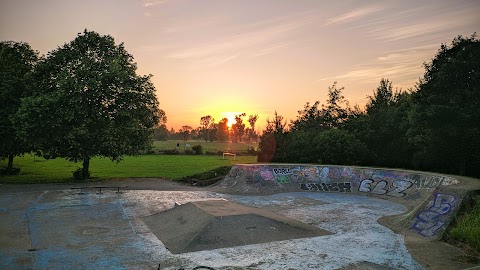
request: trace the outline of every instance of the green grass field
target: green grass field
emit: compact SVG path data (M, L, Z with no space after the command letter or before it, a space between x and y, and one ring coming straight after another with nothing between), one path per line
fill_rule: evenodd
M167 141L154 141L153 146L155 150L169 150L177 148L177 143L180 145L179 149L183 150L187 147L187 143L191 147L198 145L202 145L203 151L216 152L220 151L224 152L229 151L245 151L252 147L257 148L259 143L250 143L240 142L236 143L228 142L208 142L197 140L199 141L189 141L185 142L180 140L171 140Z
M195 155L143 155L141 156L126 156L121 162L117 163L105 158L95 158L90 161L90 170L93 180L102 180L120 178L139 178L148 177L152 178L175 179L211 170L223 166L229 166L239 163L256 163L256 156L237 156L235 162L231 156L224 159L220 156ZM0 176L0 182L7 183L42 183L65 182L72 181L72 172L81 166L81 163L76 163L70 162L64 159L59 159L48 160L30 155L26 155L22 157L15 157L13 166L21 168L21 174L17 176ZM0 167L6 167L7 160L0 160Z
M468 244L472 247L478 252L480 252L480 194L474 198L474 204L472 208L465 216L463 216L456 226L451 230L450 235L455 239L463 242Z

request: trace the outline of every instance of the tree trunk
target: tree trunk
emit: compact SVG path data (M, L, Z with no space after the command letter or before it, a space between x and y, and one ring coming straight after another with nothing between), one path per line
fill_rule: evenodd
M90 159L89 157L85 157L83 161L83 165L82 172L83 178L85 179L89 178L89 163Z
M7 174L7 175L11 174L11 173L13 169L13 162L14 156L13 154L9 154L8 157L8 162L6 170Z

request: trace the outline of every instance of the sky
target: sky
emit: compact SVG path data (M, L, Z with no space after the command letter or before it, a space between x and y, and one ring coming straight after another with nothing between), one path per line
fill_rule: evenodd
M325 0L84 0L0 0L0 41L10 40L26 42L43 54L71 41L85 29L114 37L117 44L123 42L127 51L133 55L140 75L153 74L152 80L157 90L157 97L168 118L167 127L178 131L184 124L198 128L201 116L210 115L218 122L221 118L244 112L247 116L258 114L257 130L264 129L267 118L271 119L276 111L288 121L295 119L306 102L325 102L329 88L336 80L338 87L344 87L343 94L352 106L356 104L363 108L383 77L393 82L393 87L406 90L415 86L424 72L423 63L431 61L442 43L450 44L457 35L469 36L480 31L480 0L384 0L380 1L362 0L329 1Z

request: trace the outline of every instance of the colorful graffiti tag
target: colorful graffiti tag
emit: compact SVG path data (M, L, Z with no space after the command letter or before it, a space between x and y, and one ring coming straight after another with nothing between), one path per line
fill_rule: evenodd
M301 183L299 187L303 190L312 191L317 191L336 192L351 192L351 183L349 182L333 183L328 184L324 183L316 183L310 182L312 183Z
M229 176L233 178L243 176L249 184L253 184L260 188L264 187L285 189L284 188L290 186L300 186L300 190L324 192L350 192L355 191L378 195L412 199L414 195L423 190L432 190L440 186L444 186L454 184L456 180L445 176L427 175L405 171L385 170L378 169L332 166L304 165L295 165L291 166L287 165L259 165L257 166L239 166L232 170Z
M370 192L374 194L381 195L387 195L395 197L403 197L407 194L403 192L408 189L412 186L412 182L405 180L398 180L394 181L390 187L389 187L387 182L383 180L378 182L371 179L365 179L361 181L358 191L363 192Z
M455 197L453 195L440 193L435 193L433 201L429 203L430 207L423 211L421 211L417 214L415 222L413 225L413 229L417 231L417 233L423 236L428 237L434 236L438 230L440 230L446 223L440 219L452 211L452 204L455 200Z

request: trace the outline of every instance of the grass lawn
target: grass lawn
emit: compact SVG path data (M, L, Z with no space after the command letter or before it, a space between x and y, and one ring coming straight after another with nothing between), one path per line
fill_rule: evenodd
M223 166L229 166L239 163L256 163L256 156L237 156L234 162L232 156L224 159L220 156L214 156L202 155L198 156L190 155L143 155L141 156L126 156L121 162L117 163L105 158L95 158L91 160L90 165L91 176L96 180L102 180L116 178L140 178L145 177L169 179L174 179L208 171ZM0 176L0 182L7 183L41 183L64 182L72 181L72 172L81 166L81 163L76 163L70 162L64 159L59 159L48 160L30 155L26 155L22 157L15 157L13 166L21 168L21 174L17 176ZM0 167L6 167L7 160L0 160Z
M461 218L456 226L451 230L450 235L453 238L468 244L472 247L478 252L480 252L480 195L477 195L473 200L473 207Z
M253 147L257 149L259 143L252 143L240 142L236 143L228 142L207 142L199 140L185 142L180 140L171 140L167 141L154 141L153 146L155 150L167 150L176 149L177 143L180 145L179 150L184 150L187 144L189 144L191 148L196 145L202 145L203 151L216 152L220 151L224 152L229 151L246 151L249 147Z

